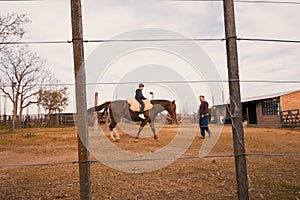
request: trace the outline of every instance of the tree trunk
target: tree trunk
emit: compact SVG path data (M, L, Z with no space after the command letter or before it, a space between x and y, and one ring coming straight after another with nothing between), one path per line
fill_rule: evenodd
M16 127L16 125L18 120L17 119L17 107L18 109L17 103L18 103L16 99L13 103L13 131Z
M18 124L18 128L21 128L22 126L22 117L23 109L20 105L19 112L19 117Z

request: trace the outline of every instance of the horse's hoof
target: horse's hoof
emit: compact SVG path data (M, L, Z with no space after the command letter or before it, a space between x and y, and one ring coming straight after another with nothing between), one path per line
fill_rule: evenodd
M138 139L135 139L134 142L137 143L138 141Z
M115 142L119 142L120 140L120 138L117 138L113 141Z
M154 139L158 142L159 140L159 138Z

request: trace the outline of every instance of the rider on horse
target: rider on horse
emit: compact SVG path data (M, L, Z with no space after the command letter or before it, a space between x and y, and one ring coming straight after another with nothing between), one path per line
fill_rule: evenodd
M144 111L145 105L146 104L142 101L146 99L143 95L142 90L144 89L144 85L141 83L140 82L139 87L140 88L136 89L135 94L135 98L140 104L141 105L139 114L138 116L143 119L145 119L145 117L143 113Z

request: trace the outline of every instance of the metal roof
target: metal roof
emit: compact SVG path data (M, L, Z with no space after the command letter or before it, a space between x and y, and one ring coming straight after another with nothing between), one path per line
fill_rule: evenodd
M249 97L242 97L242 102L245 102L254 101L266 99L279 97L284 95L291 94L296 92L300 92L300 89L298 89L296 90L286 91L280 92L269 94L257 96ZM225 103L223 104L213 105L213 107L216 106L221 106L226 105Z
M287 91L280 92L269 94L263 95L252 97L246 97L242 98L242 102L245 102L254 101L266 99L279 97L285 95L293 93L298 92L300 91L298 88L297 90Z

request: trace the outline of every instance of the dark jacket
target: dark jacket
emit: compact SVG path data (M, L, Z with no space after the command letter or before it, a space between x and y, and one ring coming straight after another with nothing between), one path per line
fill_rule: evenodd
M202 114L207 115L209 110L208 109L209 105L208 102L205 101L201 102L201 103L199 107L199 111L200 117Z
M135 99L139 100L143 100L147 99L144 97L141 89L137 89L135 92L136 94L135 95Z

